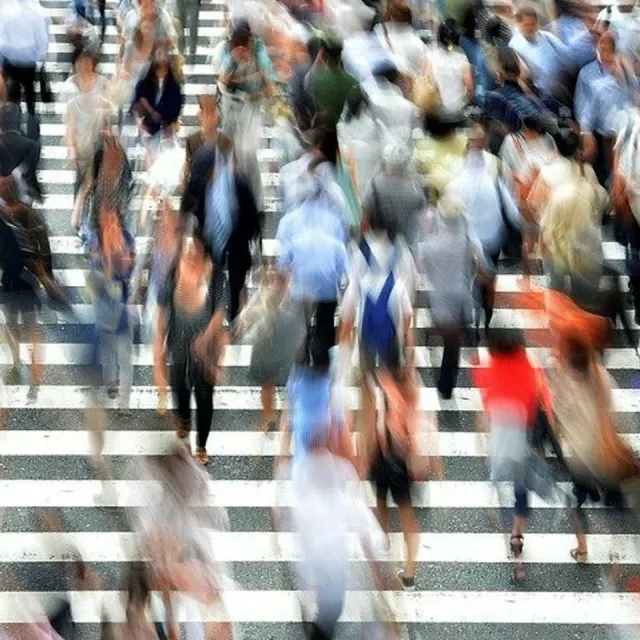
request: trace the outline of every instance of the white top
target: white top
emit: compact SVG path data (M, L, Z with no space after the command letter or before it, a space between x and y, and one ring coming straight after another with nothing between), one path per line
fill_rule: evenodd
M439 90L443 114L460 114L468 102L464 78L470 67L467 57L463 52L456 50L446 50L440 47L430 51L428 58L433 76Z
M414 31L410 25L386 22L386 33L382 25L376 25L375 31L384 47L388 50L392 60L401 72L414 76L420 73L424 60L429 50L427 46Z
M387 279L395 249L385 233L375 234L368 232L365 236L376 264L369 267L358 245L353 245L350 254L349 283L341 304L342 313L352 317L356 316L360 327L363 310L361 303L362 291L370 292L375 297L380 293ZM415 279L416 267L411 253L405 242L399 238L395 240L399 251L399 255L394 269L395 283L388 305L389 312L394 322L399 344L404 344L404 320L413 313L412 300L415 289Z

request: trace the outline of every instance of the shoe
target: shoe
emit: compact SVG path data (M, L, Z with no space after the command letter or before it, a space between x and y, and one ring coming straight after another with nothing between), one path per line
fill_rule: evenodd
M107 394L110 399L114 399L118 396L119 390L117 386L111 385L107 388Z
M415 577L408 577L404 575L404 570L402 570L396 575L404 591L415 591Z

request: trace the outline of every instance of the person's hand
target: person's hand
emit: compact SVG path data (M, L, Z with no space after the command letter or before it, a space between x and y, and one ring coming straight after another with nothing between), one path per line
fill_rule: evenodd
M584 157L587 162L594 162L597 152L597 143L594 136L590 134L585 134L583 137L583 153Z
M158 403L157 412L159 416L163 417L167 415L168 409L168 394L166 386L158 387Z

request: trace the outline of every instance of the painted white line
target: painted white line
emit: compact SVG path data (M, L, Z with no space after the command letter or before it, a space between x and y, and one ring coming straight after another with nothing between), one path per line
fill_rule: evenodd
M495 591L425 591L410 593L394 591L384 593L399 623L501 624L635 625L640 623L640 596L622 593ZM226 590L224 594L224 601L230 619L238 623L255 623L300 622L299 594L292 591L254 591ZM75 623L84 624L99 624L102 611L106 609L114 622L124 621L123 603L125 594L118 591L71 591L70 596ZM32 622L32 614L24 611L26 607L35 608L34 602L42 601L43 594L38 592L0 592L0 624ZM370 592L349 591L347 595L341 620L345 622L358 622L369 619L363 611L372 612ZM219 612L203 612L201 620L214 621L228 619ZM194 620L193 616L180 613L176 616L179 621ZM178 612L183 608L178 601ZM47 594L51 598L58 594Z
M44 343L40 350L40 362L48 366L84 366L92 364L93 351L91 345L72 343ZM605 361L608 369L637 370L640 365L635 350L628 348L615 348L605 351ZM248 367L251 361L252 345L229 345L225 350L223 363L225 367ZM417 368L439 368L444 350L440 347L429 347L419 346L414 348L414 360ZM135 344L133 348L133 366L148 367L153 366L153 356L151 344ZM544 365L552 355L551 349L531 348L527 351L535 361ZM464 348L461 352L460 368L466 369L474 366L472 359L476 353L475 349ZM29 344L20 344L21 361L25 363L31 363L32 350ZM0 365L9 365L14 362L7 350L0 350ZM482 347L479 351L482 358L487 356L487 349ZM358 354L354 350L353 357L353 365L357 364Z
M103 483L93 480L28 480L19 479L0 481L0 508L36 508L43 507L84 508L96 506L96 496L102 493L101 506L128 508L144 506L158 488L153 482L142 480L119 480ZM506 483L501 484L499 497L496 487L488 481L430 481L426 483L415 483L415 495L411 498L415 508L462 509L497 509L511 504L512 486ZM258 508L291 507L294 503L291 483L287 481L260 480L213 480L208 483L208 496L203 506L234 508ZM561 499L548 503L531 494L531 507L537 509L565 509L566 505ZM374 496L370 483L364 482L359 484L365 500L370 507L375 506ZM571 491L570 484L562 483L558 486L565 493ZM589 509L604 509L603 504L589 504ZM102 494L104 486L109 489Z
M34 533L21 532L17 533L0 533L0 557L4 563L66 562L76 560L75 548L86 562L109 562L116 563L145 561L145 555L140 552L138 534L125 532ZM427 563L467 563L490 564L512 562L508 556L505 534L487 533L420 533L416 561ZM209 539L217 560L224 562L295 562L304 558L300 551L298 537L294 532L234 532L209 532ZM575 536L568 534L547 534L528 533L522 561L533 564L576 564L569 552L575 542ZM620 564L640 564L640 535L587 535L590 564L607 564L612 550L618 555ZM384 557L385 561L402 562L405 554L402 533L392 533L390 537L391 547ZM365 559L356 535L350 534L349 551L351 561L361 561Z
M71 385L40 385L36 400L30 401L28 397L29 387L25 385L5 385L5 407L11 409L31 407L37 409L79 409L96 406L96 400L90 387ZM447 411L480 412L482 408L480 393L476 388L456 388L452 399L445 401L440 399L435 388L422 387L420 391L419 410L424 412ZM260 388L256 386L221 386L216 388L214 402L217 410L248 410L257 411L261 409ZM136 410L155 410L158 402L157 388L153 386L133 386L129 407ZM614 409L621 413L633 413L640 412L640 389L613 389ZM352 386L347 394L351 410L357 410L359 403L359 390ZM117 403L99 398L99 406L117 408ZM282 391L278 396L277 403L279 409L282 405Z
M5 430L0 433L0 456L83 456L91 454L91 439L88 431L72 430ZM279 454L281 445L280 433L265 434L249 431L212 431L208 439L207 450L211 456L272 457ZM104 454L108 456L152 456L165 454L177 440L172 431L140 431L132 429L120 431L105 431ZM486 457L488 452L488 434L468 432L450 432L432 433L424 432L419 435L420 450L425 454L449 457ZM635 450L640 449L640 433L626 434L622 436ZM64 407L71 407L65 392ZM250 408L246 402L235 410ZM358 434L353 434L353 441L357 442ZM196 433L191 433L193 444ZM252 395L259 395L257 388Z

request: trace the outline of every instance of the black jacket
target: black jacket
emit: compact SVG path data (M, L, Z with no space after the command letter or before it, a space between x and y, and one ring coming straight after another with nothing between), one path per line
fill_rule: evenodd
M251 241L259 237L261 232L261 222L255 199L248 180L242 174L235 172L235 179L236 198L238 206L233 228L228 242L223 252L222 263L227 259L250 266L251 257L249 245ZM201 229L204 229L206 214L206 194L213 176L216 152L216 146L208 145L199 148L194 158L189 180L183 197L181 209L185 213L189 213L194 215ZM222 138L218 143L224 150L228 152L230 143L227 138Z
M17 167L21 167L24 177L33 197L42 198L42 190L37 177L37 170L41 153L41 144L20 132L15 130L9 130L0 134L0 175L4 177L9 176Z

